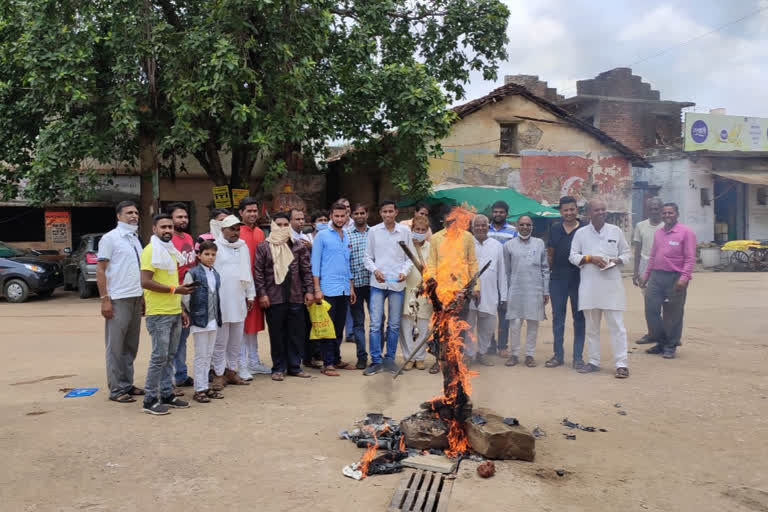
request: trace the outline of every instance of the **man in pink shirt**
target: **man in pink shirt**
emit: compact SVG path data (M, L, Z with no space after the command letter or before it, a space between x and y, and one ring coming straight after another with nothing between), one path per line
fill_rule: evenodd
M645 313L650 332L650 338L656 340L657 344L645 351L651 354L662 354L664 358L671 359L675 357L676 348L680 343L682 333L684 309L688 284L691 279L696 257L696 236L690 228L678 222L679 209L676 203L664 203L662 211L663 228L656 231L646 271L641 279L641 286L647 286L645 297Z

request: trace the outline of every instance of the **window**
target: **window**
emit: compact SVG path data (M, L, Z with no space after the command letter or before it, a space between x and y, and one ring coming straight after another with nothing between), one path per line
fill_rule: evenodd
M504 154L517 154L517 123L502 123L500 126L500 146L499 153Z
M768 189L766 188L761 188L763 187L757 189L757 204L763 206L764 206L768 205Z

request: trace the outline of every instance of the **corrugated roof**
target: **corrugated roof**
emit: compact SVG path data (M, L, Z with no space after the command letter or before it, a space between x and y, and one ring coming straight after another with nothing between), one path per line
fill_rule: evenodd
M651 164L640 155L599 129L567 112L553 103L533 94L524 87L510 83L493 90L489 94L453 108L453 110L461 119L483 108L487 105L503 99L509 96L517 95L522 96L538 105L569 124L588 133L623 155L634 165L638 167L651 167Z

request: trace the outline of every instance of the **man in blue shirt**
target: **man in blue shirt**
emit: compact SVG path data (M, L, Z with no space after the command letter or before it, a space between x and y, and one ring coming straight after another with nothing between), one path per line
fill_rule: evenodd
M491 214L491 222L489 226L488 237L494 239L502 244L517 237L517 232L515 227L507 221L509 206L505 201L497 201L492 205ZM510 357L508 349L509 321L506 317L506 296L501 296L498 302L498 330L496 338L491 340L491 344L488 350L488 354L492 354L498 351L498 355L506 359Z
M351 243L345 229L348 219L347 206L337 202L331 207L331 222L329 229L319 232L314 240L311 259L316 303L322 303L324 298L331 306L328 312L335 329L336 339L322 340L321 350L323 355L324 365L321 371L327 376L339 376L337 369L349 368L350 364L341 360L340 347L342 339L348 304L354 304L356 298L350 268Z
M578 308L578 293L580 281L580 269L569 261L572 240L577 230L584 226L578 218L578 209L575 198L566 195L560 199L559 208L562 221L551 226L547 247L551 272L550 279L550 293L553 315L554 356L544 364L547 368L559 367L564 364L564 338L565 320L567 312L567 303L570 297L574 329L573 356L573 368L579 370L584 366L583 358L583 350L585 338L585 320L584 313Z

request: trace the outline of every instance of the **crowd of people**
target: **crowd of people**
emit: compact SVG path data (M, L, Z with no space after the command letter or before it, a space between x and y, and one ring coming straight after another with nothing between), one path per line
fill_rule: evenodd
M176 203L154 216L150 242L143 248L137 235L139 212L137 205L127 200L116 205L117 227L103 236L99 244L97 280L105 328L106 366L110 400L128 404L143 396L143 411L160 416L188 405L182 388L194 388L192 399L202 404L223 398L224 387L248 385L255 374L270 374L273 381L310 377L309 368L329 377L341 376L340 370L361 370L364 376L400 370L395 357L400 346L405 371L427 369L425 343L433 307L423 290L423 275L448 262L463 262L467 268L452 270L463 285L478 269L486 267L461 314L472 330L465 336L464 363L494 366L493 353L501 357L506 366L534 367L539 327L550 302L553 320L554 353L544 364L549 369L565 364L565 321L569 299L573 321L572 367L581 373L600 372L600 327L603 317L608 327L616 378L629 378L626 331L624 327L625 292L620 269L632 260L632 251L619 227L606 222L606 203L597 197L588 202L585 219L580 221L576 199L564 196L559 203L561 222L551 225L546 241L533 236L534 220L526 214L509 223L509 206L501 200L493 205L489 216L474 214L469 232L456 226L446 208L442 229L432 234L429 205L417 204L413 218L399 222L397 204L387 200L378 205L379 224L368 226L369 207L340 198L328 210L311 214L308 230L304 211L273 212L268 237L258 226L259 208L253 197L240 200L236 216L226 209L211 210L210 231L194 239L188 232L189 214L185 203ZM634 227L634 284L643 289L648 332L637 343L655 343L647 352L672 359L680 345L687 288L695 262L696 238L691 230L678 222L678 206L652 198L646 206L650 217ZM134 361L138 350L141 316L153 343L144 388L134 385ZM333 325L333 338L312 339L309 305L324 305ZM272 366L266 366L259 354L258 333L268 329ZM345 337L356 344L356 362L344 361L340 350ZM191 334L194 346L192 373L187 368L187 344ZM428 372L437 374L440 362L435 360ZM458 236L446 236L459 228Z

